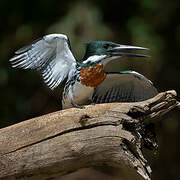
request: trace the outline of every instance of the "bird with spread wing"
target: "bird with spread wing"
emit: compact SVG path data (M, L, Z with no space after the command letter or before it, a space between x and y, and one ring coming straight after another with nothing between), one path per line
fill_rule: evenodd
M77 61L71 51L70 41L66 35L60 34L50 34L32 43L32 44L22 48L15 52L15 56L9 60L14 68L35 69L41 72L44 81L50 89L54 89L58 86L66 79L63 95L63 99L62 104L64 108L76 107L81 108L85 105L91 103L95 104L97 103L120 102L131 102L142 101L153 97L158 93L157 89L153 86L152 82L140 73L133 71L107 72L105 70L106 64L114 59L125 56L128 57L135 57L144 58L148 56L122 51L123 50L147 50L146 48L133 46L123 45L107 41L95 41L87 43L85 55L82 61Z

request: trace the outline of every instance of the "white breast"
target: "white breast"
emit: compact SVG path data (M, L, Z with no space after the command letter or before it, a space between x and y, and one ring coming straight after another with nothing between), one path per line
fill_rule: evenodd
M84 86L86 85L82 85L80 82L76 82L73 87L73 95L75 104L79 105L83 105L88 104L89 101L93 93L94 89L95 88ZM73 107L70 100L68 96L67 96L64 101L63 105L63 109L69 108Z

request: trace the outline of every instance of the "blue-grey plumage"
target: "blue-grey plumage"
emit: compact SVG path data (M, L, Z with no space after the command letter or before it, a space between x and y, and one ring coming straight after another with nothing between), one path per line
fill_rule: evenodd
M63 108L68 108L73 106L81 108L83 105L91 103L118 102L141 101L152 97L157 94L157 90L149 80L142 75L134 71L129 71L117 73L107 73L103 67L110 61L116 58L124 56L133 57L149 57L145 55L127 52L123 52L120 50L147 50L147 48L133 46L121 45L116 43L105 41L95 41L87 43L85 55L82 62L76 60L72 54L68 37L62 34L49 34L29 45L15 52L16 55L12 58L10 60L12 67L27 69L35 69L40 71L45 82L49 88L53 89L60 85L65 79L67 79L63 94Z
M153 97L158 93L157 89L153 86L153 83L141 74L138 73L134 71L123 71L121 72L111 72L107 73L107 77L106 78L100 85L96 87L93 93L92 100L92 102L96 103L100 103L104 102L108 103L109 102L132 102L143 101Z

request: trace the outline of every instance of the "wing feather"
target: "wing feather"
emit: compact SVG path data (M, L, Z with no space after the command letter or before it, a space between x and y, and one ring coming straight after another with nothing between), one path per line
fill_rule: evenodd
M74 68L74 64L76 64L76 61L69 47L70 47L68 37L62 34L49 34L51 35L47 35L42 38L35 41L30 45L24 47L15 52L16 55L12 58L10 60L12 67L18 68L29 69L35 69L41 71L42 75L43 78L46 84L52 89L56 88L68 75L71 69Z
M157 89L153 86L152 82L139 73L132 71L127 71L129 72L112 73L108 73L106 78L100 85L95 88L91 101L94 103L119 102L132 102L141 101L154 97L158 93Z

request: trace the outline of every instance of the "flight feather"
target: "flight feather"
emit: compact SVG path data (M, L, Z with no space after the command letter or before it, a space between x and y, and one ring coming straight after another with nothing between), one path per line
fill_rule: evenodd
M70 49L70 46L69 41L66 35L60 34L49 34L51 35L47 35L42 38L23 48L22 48L14 53L17 54L12 58L10 59L10 63L11 61L13 67L21 68L26 69L34 69L39 70L42 74L42 76L46 84L52 89L56 88L68 75L70 71L76 62L76 61Z

